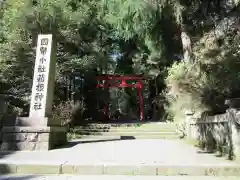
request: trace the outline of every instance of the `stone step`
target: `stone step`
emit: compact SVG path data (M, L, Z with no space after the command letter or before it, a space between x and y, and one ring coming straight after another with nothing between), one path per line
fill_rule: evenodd
M240 178L238 177L233 177L235 176L230 177L226 177L222 176L223 177L207 176L133 176L113 175L101 175L103 176L95 175L47 175L40 175L42 176L36 175L3 175L5 176L0 176L0 180L25 180L23 179L30 180L80 180L78 179L87 180L135 180L237 180Z
M150 130L175 130L176 128L176 124L172 123L154 123L142 124L134 123L116 124L95 124L91 123L86 126L78 126L74 128L83 129L109 129L113 130L122 129L120 130L127 129Z
M76 132L133 132L131 131L138 132L175 132L176 130L176 128L160 129L154 129L146 128L148 129L140 128L108 128L110 129L106 128L89 128L75 127L74 130Z
M177 125L174 123L90 123L86 125L89 126L94 126L109 127L145 127L149 128L160 127L166 127L166 128L170 127L174 127Z
M147 124L142 124L142 127L147 128L159 128L157 127L164 128L169 128L176 127L176 124L174 123L145 123Z
M108 132L104 132L88 131L80 131L76 132L77 134L82 135L95 135L112 136L118 135L121 136L159 136L178 135L178 133L174 132L152 132L154 131L148 132L131 131L127 131L111 132L112 131Z
M172 135L168 134L170 135L81 135L81 139L85 139L102 140L109 140L114 139L121 140L125 140L130 139L128 140L135 139L179 139L179 135L177 134L170 134Z
M62 164L54 164L47 162L45 164L36 162L30 162L26 163L17 161L13 162L1 162L0 169L0 174L2 175L7 173L27 174L41 175L43 174L54 175L58 174L75 175L129 175L127 176L136 175L161 176L216 176L240 176L240 164L221 164L217 165L205 164L191 164L187 165L171 164L128 164L130 163L122 164L107 163L89 164L81 164L81 162L73 164L66 163Z

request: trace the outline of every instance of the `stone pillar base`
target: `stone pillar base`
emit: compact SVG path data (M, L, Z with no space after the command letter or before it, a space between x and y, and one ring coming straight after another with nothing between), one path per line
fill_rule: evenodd
M1 144L1 151L33 151L50 150L58 147L67 143L67 129L64 127L60 127L52 126L48 127L28 126L6 126L2 128L0 146Z

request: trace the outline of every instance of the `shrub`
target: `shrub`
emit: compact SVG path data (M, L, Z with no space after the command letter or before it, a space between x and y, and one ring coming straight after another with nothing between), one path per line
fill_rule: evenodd
M72 102L70 101L66 101L68 102L62 102L57 105L56 104L53 108L53 118L55 122L60 122L61 125L65 125L70 123L68 122L71 122L73 108L74 106Z
M71 101L65 101L67 102L62 102L57 105L54 106L53 111L53 117L54 121L59 122L62 126L66 125L70 125L74 124L74 121L76 121L75 117L82 117L83 112L84 110L84 106L82 104L78 104L74 105L75 104ZM78 119L76 120L80 121L83 119Z
M240 58L239 46L240 34L233 37L225 36L224 43L220 46L214 45L216 46L206 44L211 42L204 40L205 37L197 43L194 49L196 59L195 59L194 63L186 62L174 63L168 70L168 75L166 79L167 89L166 99L168 100L168 105L166 108L171 117L175 122L185 118L184 111L190 108L194 113L198 113L200 114L205 111L210 111L216 114L224 112L227 109L224 103L227 98L231 98L239 96L240 88L238 84L240 80L240 71L239 73L240 66L239 62ZM229 43L230 39L232 43L230 47Z

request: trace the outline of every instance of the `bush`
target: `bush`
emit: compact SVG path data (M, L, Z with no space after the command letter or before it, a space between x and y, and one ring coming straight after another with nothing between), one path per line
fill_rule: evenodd
M200 114L205 111L210 111L214 114L223 113L227 108L224 103L226 99L231 98L238 97L240 92L239 81L240 83L240 71L239 73L240 66L239 62L240 56L239 47L240 34L233 37L225 36L222 46L212 45L213 42L206 41L205 35L194 48L195 56L196 57L194 63L186 62L174 63L168 70L168 77L166 78L167 90L166 98L168 101L167 112L174 121L180 121L185 118L184 111L191 109L196 114ZM232 43L230 47L229 43L230 39ZM217 43L216 39L213 43Z
M84 109L84 105L80 104L74 105L75 104L71 101L66 101L68 102L62 102L55 106L54 105L53 112L53 117L54 121L59 122L62 126L67 125L73 125L75 120L80 121L83 119L76 119L76 117L82 117Z
M61 122L59 123L63 126L66 125L70 123L72 118L72 113L74 106L72 102L70 101L66 101L68 102L62 102L57 105L56 104L53 108L53 118L55 122Z

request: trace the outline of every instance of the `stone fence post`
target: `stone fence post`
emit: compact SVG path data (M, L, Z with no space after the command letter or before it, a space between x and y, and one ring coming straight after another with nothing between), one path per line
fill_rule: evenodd
M189 140L194 140L192 139L196 140L197 138L197 128L196 126L197 118L193 112L189 111L185 112L186 119L185 120L185 135L188 141Z
M228 123L229 125L230 142L234 158L236 161L240 162L240 109L238 104L240 104L240 98L236 98L236 99L227 100L226 103L230 107L227 111L229 119Z
M188 111L190 112L185 112L186 117L185 122L185 126L186 130L185 128L185 134L187 138L191 136L191 125L193 114L193 112L192 112Z

